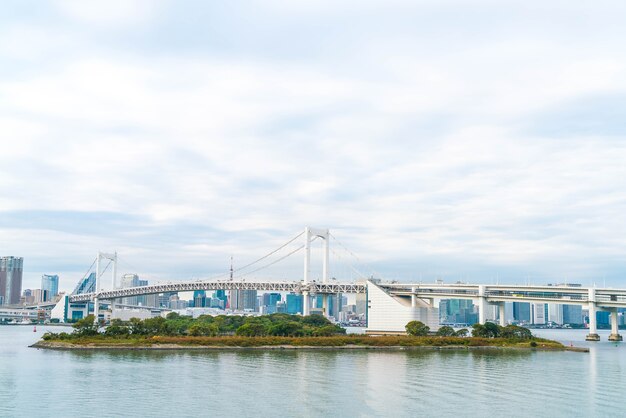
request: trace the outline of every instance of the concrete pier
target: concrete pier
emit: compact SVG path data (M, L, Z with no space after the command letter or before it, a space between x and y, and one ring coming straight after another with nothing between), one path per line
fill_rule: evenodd
M504 327L505 325L506 327L506 321L505 314L506 316L505 309L505 303L501 303L498 305L499 311L499 325Z
M617 308L611 308L611 313L610 317L611 321L611 333L609 337L608 338L609 341L622 341L623 339L619 332L618 315Z
M597 333L596 303L595 292L595 288L588 288L589 314L589 333L586 337L586 341L600 341L600 337Z

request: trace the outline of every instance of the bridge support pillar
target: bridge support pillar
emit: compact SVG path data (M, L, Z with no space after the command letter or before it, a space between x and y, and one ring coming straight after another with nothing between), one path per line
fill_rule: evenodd
M480 324L485 324L487 319L487 311L488 305L485 293L485 285L479 285L478 296L479 321Z
M506 316L505 309L505 302L501 302L498 307L499 309L499 325L504 327L505 325L506 327L506 319L505 314Z
M589 302L589 333L586 337L586 341L600 341L600 338L597 332L596 303L595 292L595 288L589 288L589 294L588 298Z
M322 297L322 301L323 315L327 317L329 316L329 305L328 301L329 295L327 294L323 294Z
M611 330L612 330L610 335L608 338L609 341L622 341L623 339L619 332L618 319L618 315L617 308L611 308Z
M412 294L411 295L411 306L412 308L416 308L417 304L416 295L415 296L416 289L417 288L413 287L411 289Z
M97 297L95 297L94 300L94 317L95 317L94 321L97 325L99 322L98 320L99 316L99 301Z
M303 300L303 315L306 316L310 315L310 300L309 293L308 291L304 291L302 292Z

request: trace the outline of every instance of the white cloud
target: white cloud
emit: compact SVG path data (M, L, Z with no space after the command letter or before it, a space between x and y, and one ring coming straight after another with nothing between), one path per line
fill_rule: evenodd
M494 266L517 275L523 268L554 276L560 268L582 276L610 270L615 277L626 243L624 184L626 148L622 139L576 132L563 139L540 134L538 116L594 95L624 92L625 61L619 53L624 42L611 38L598 49L591 40L575 45L548 24L529 34L514 31L525 23L523 18L508 17L511 29L463 21L460 29L481 29L475 37L430 38L428 28L404 28L369 17L389 30L363 33L363 43L354 33L318 44L319 51L353 45L342 54L326 57L278 56L245 48L236 27L229 34L234 50L210 49L216 35L198 34L207 45L190 51L160 48L157 15L150 4L138 2L105 3L95 7L68 1L60 6L71 19L124 31L124 27L144 22L156 32L143 32L154 45L98 44L97 37L84 26L63 28L48 51L40 32L31 32L26 22L10 33L32 49L21 58L42 64L24 73L0 73L0 147L0 215L9 213L28 226L18 229L20 244L0 245L0 250L37 258L72 250L56 243L76 239L87 254L106 247L133 254L151 275L184 277L223 269L224 260L239 248L240 259L252 258L309 224L336 228L340 238L384 272L394 272L396 263L406 265L400 273L476 271L474 280ZM71 232L48 221L27 221L30 211L129 215L122 228L106 218L110 230ZM305 20L308 8L329 12L340 21L346 12L311 4L271 15L279 21L292 13ZM0 61L20 60L20 49L0 47ZM452 6L429 3L427 13ZM33 244L35 234L50 243L49 247ZM44 58L56 52L61 59L49 65ZM277 40L268 34L266 46ZM78 48L68 54L68 44Z
M88 2L77 0L57 0L56 3L60 11L70 18L89 24L127 25L141 23L149 19L155 12L159 5L160 1L150 0L118 0L92 1Z

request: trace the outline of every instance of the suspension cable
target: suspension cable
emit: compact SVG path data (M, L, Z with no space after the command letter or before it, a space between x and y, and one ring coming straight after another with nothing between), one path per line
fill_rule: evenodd
M367 278L367 275L363 273L357 269L351 264L347 262L344 262L344 264L348 267L354 272L356 273L363 278ZM331 252L336 256L343 261L343 256L342 258L340 254L331 249Z
M83 276L78 282L72 294L75 294L78 290L80 286L85 279L96 263L97 259L97 257L96 257L89 268Z
M354 257L359 264L361 264L369 270L370 270L372 274L376 274L376 271L369 266L362 262L360 258L343 244L333 235L329 232L329 234L335 241L341 247L353 257ZM339 255L335 253L338 257ZM363 273L358 273L361 274Z
M112 261L110 259L108 263L100 274L101 277L107 270L110 265L111 265Z
M258 259L239 268L233 270L233 272L237 272L245 269L265 259L279 251L300 237L305 233L301 231L301 233L294 237L284 244L273 251ZM248 274L250 273L245 273Z
M238 276L239 277L243 277L254 273L269 267L285 259L299 251L304 248L304 245L302 245L297 248L284 256L268 264L251 271Z

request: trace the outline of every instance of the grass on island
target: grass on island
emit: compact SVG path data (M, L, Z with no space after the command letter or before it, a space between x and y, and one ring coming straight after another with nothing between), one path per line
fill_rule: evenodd
M146 347L168 345L198 347L260 347L283 346L306 347L344 347L348 346L387 347L442 347L447 346L470 347L515 347L564 348L561 343L534 337L527 328L513 326L501 327L495 324L475 324L470 338L467 330L454 331L451 327L441 327L435 335L430 335L428 327L416 320L406 325L407 332L414 335L391 336L346 335L345 329L333 324L321 315L300 316L285 314L275 314L255 317L202 315L196 319L171 313L165 318L159 317L142 320L134 318L126 322L115 320L100 333L100 327L95 325L93 314L77 322L72 333L46 333L43 337L44 345L76 347Z

